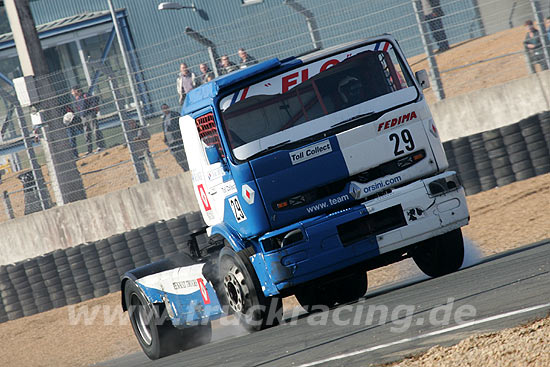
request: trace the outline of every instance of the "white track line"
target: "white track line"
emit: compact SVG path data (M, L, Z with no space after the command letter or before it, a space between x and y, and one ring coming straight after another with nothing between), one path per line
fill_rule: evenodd
M308 367L313 366L358 355L363 354L388 347L418 340L442 334L453 331L488 322L513 316L520 314L529 312L544 308L550 307L550 303L548 303L531 307L509 312L503 314L497 315L482 319L469 322L444 329L424 334L409 338L402 339L394 342L375 346L353 352L343 354L324 359L300 365L297 367Z

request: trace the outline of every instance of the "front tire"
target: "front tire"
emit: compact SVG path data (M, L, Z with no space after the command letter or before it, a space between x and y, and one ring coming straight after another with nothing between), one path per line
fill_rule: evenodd
M222 303L229 309L229 313L234 314L245 328L250 331L258 331L269 327L278 325L282 317L282 299L279 297L265 297L259 282L249 258L253 253L253 249L249 248L243 250L237 253L226 247L220 253L219 269L221 290L220 291Z
M210 321L207 325L200 325L183 329L179 329L173 326L167 315L163 312L164 308L164 304L151 304L146 298L139 287L132 281L128 281L124 290L125 301L128 308L129 315L133 330L143 351L150 359L154 360L177 353L180 351L204 344L209 342L212 334Z
M429 239L424 242L412 252L412 257L415 262L422 272L431 277L439 277L457 271L462 265L464 258L464 243L461 228L449 232Z

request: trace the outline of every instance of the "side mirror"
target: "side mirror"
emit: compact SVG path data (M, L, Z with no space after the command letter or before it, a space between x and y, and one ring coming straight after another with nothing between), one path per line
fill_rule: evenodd
M218 149L216 145L213 145L205 147L205 150L208 162L211 164L217 163L221 161L221 158Z
M430 87L430 83L427 71L423 69L418 71L415 74L415 76L422 89L424 90Z

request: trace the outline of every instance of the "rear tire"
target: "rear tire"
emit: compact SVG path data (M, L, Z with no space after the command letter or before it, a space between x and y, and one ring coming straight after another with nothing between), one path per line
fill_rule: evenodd
M420 269L427 275L431 277L437 277L457 271L462 265L464 257L464 245L461 228L449 232L429 239L424 242L412 252L412 258Z
M210 321L207 325L200 325L183 329L179 329L173 326L169 318L164 312L164 304L151 304L146 298L139 287L132 281L128 281L125 287L124 292L125 299L132 327L140 345L145 353L150 359L154 360L177 353L180 351L201 345L209 342L212 334Z

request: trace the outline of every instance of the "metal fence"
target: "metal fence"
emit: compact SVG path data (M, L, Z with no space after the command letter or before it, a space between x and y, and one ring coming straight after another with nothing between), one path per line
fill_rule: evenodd
M544 29L539 22L550 13L550 4L531 0L518 1L496 0L441 0L441 7L428 8L437 3L424 0L394 0L375 9L366 2L321 0L315 1L288 1L276 3L282 7L294 4L298 14L274 16L267 10L251 20L245 13L241 19L200 30L180 29L170 39L125 53L135 70L128 73L119 44L106 60L87 59L87 70L97 77L87 80L82 65L57 72L37 80L37 84L46 86L40 112L20 108L9 85L0 80L0 97L8 107L6 116L1 116L2 130L0 146L7 155L0 163L0 188L4 209L0 211L0 222L77 200L93 197L141 183L175 175L183 171L177 160L182 154L167 145L164 139L161 104L167 103L172 111L179 111L176 78L180 63L185 62L191 71L200 76L199 63L206 63L214 73L221 53L227 49L230 61L238 64L238 48L243 47L260 61L273 57L283 57L306 53L317 47L328 47L347 41L387 32L396 35L415 71L422 68L431 70L433 90L426 92L429 102L452 97L526 76L543 68L548 61L530 51L526 52L524 42L527 30L522 24L529 19L535 20L535 28ZM69 112L77 112L71 87L76 85L89 94L98 116L80 122L63 117ZM175 46L187 48L186 56L174 50ZM42 117L42 125L33 128L32 122ZM132 97L131 79L138 98ZM543 37L539 37L541 48L546 42ZM238 28L240 37L231 38ZM261 39L270 40L262 45ZM307 6L300 9L296 4Z

